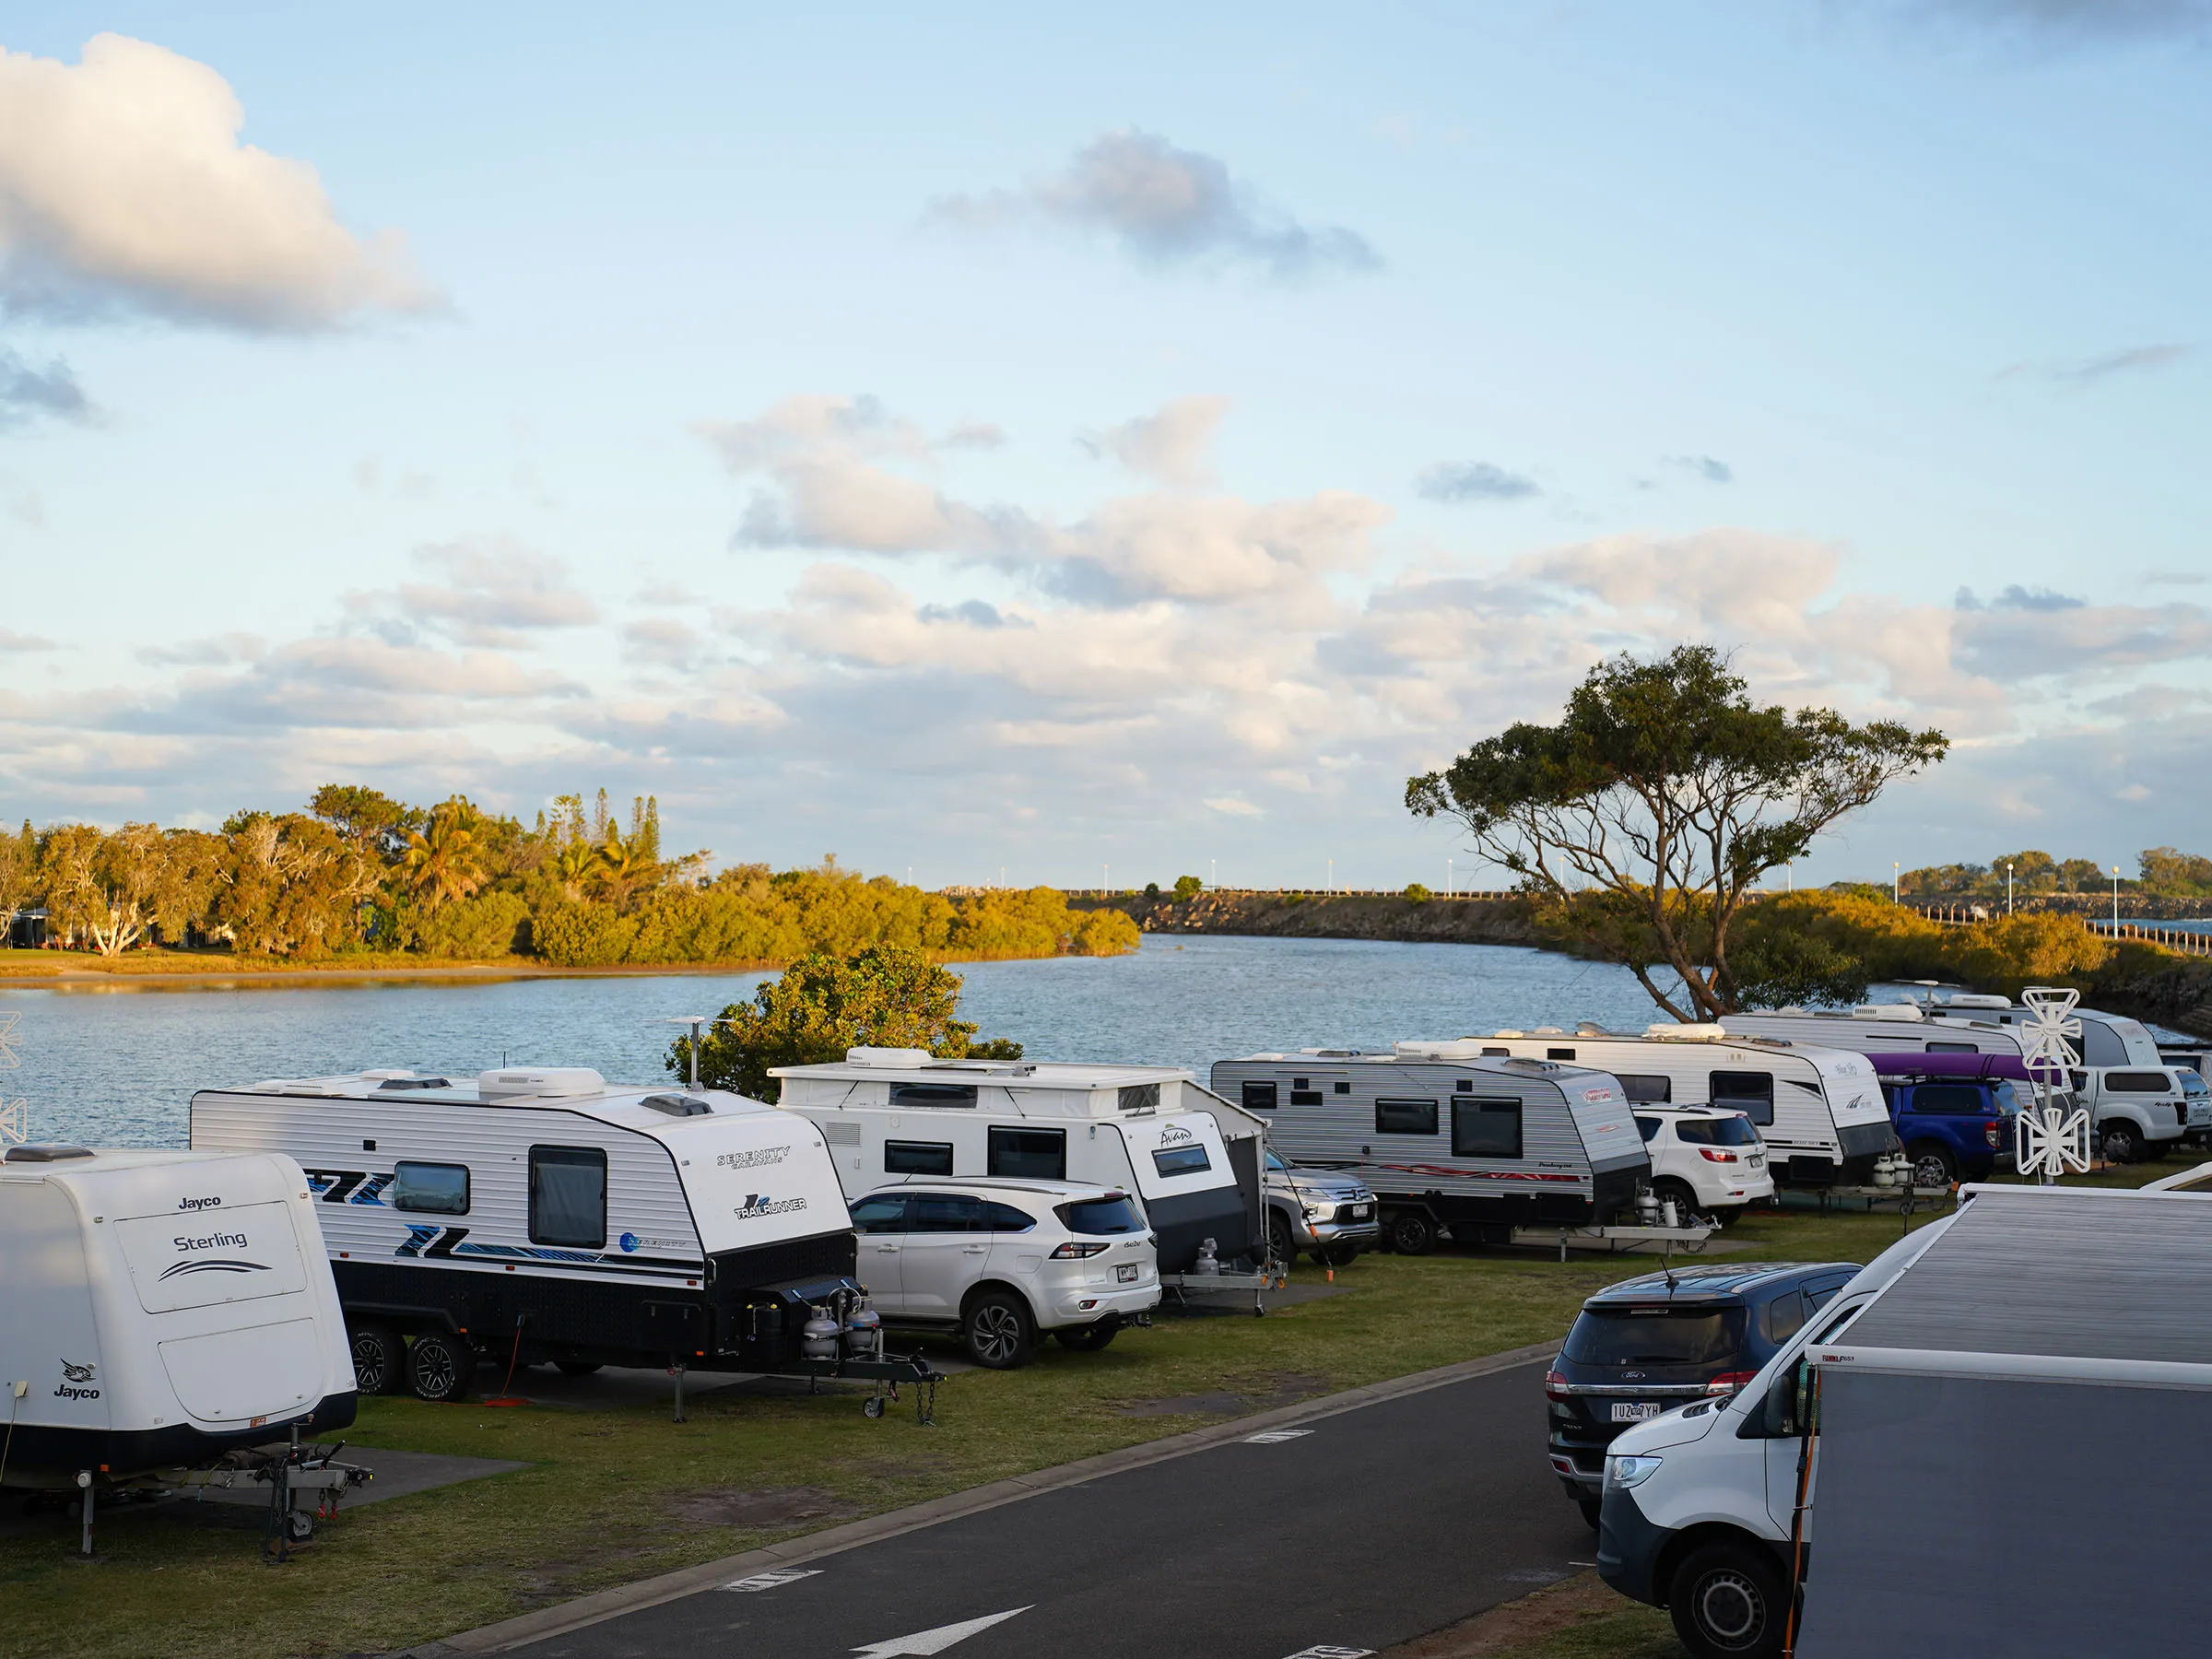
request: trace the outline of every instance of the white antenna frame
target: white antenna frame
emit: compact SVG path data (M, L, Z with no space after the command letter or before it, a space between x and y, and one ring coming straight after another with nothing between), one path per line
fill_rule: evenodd
M8 1099L0 1091L0 1143L24 1144L29 1138L28 1103L24 1098ZM20 1060L12 1040L20 1017L18 1011L0 1012L0 1071L12 1071L19 1067Z
M2035 1104L2022 1111L2016 1122L2016 1168L2022 1176L2037 1175L2044 1185L2053 1184L2068 1169L2085 1174L2090 1167L2091 1128L2087 1110L2077 1108L2069 1115L2057 1102L2057 1094L2070 1082L2066 1073L2083 1064L2073 1040L2082 1035L2082 1021L2072 1014L2080 998L2078 990L2060 987L2028 987L2021 994L2021 1003L2034 1018L2019 1025L2027 1050L2023 1060L2037 1097Z

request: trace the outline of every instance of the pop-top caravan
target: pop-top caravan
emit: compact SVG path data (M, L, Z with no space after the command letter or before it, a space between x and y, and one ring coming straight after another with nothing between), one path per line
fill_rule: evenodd
M923 1050L854 1048L843 1062L773 1068L782 1084L781 1108L820 1126L848 1195L855 1198L899 1176L994 1176L1093 1182L1134 1192L1157 1236L1159 1270L1165 1277L1189 1272L1210 1238L1222 1263L1265 1252L1260 1123L1201 1088L1188 1071L1160 1066L934 1059Z
M344 1323L306 1180L288 1157L13 1146L0 1162L0 1382L10 1411L0 1485L38 1488L121 1485L147 1473L205 1467L238 1449L344 1429L355 1419L356 1388Z
M1638 1193L1651 1179L1651 1161L1617 1080L1602 1072L1537 1061L1311 1051L1218 1061L1210 1072L1214 1090L1265 1121L1270 1148L1288 1162L1353 1171L1380 1198L1386 1238L1400 1251L1414 1254L1430 1248L1441 1226L1458 1238L1506 1242L1513 1227L1606 1225L1636 1219Z
M1808 1009L1796 1007L1723 1016L1722 1025L1731 1036L1776 1038L1797 1043L1830 1046L1866 1053L1984 1053L2023 1058L2027 1051L2016 1030L1980 1013L1978 998L1972 1017L1943 1021L1927 1017L1917 1004L1863 1004L1849 1009ZM1991 998L2000 1008L2008 1006L2003 998Z
M1869 1184L1885 1172L1901 1185L1909 1172L1875 1072L1865 1054L1772 1039L1732 1038L1715 1025L1653 1025L1641 1036L1608 1032L1586 1024L1574 1032L1511 1030L1451 1041L1398 1043L1397 1053L1438 1058L1486 1056L1538 1059L1602 1068L1618 1078L1630 1101L1642 1104L1707 1104L1746 1112L1768 1147L1773 1178L1778 1185L1811 1188Z
M379 1071L197 1092L191 1102L191 1140L196 1148L282 1150L305 1166L347 1318L362 1389L465 1398L478 1357L588 1370L600 1363L781 1371L826 1355L806 1343L808 1319L859 1300L851 1220L820 1135L807 1123L741 1096L715 1090L609 1087L596 1072L579 1068L510 1068L463 1079Z

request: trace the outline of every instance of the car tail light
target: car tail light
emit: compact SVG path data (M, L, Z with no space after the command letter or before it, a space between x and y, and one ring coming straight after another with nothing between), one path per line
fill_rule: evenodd
M1057 1247L1052 1253L1052 1259L1083 1259L1097 1255L1108 1250L1111 1246L1106 1242L1071 1241Z
M1724 1395L1731 1394L1752 1381L1758 1374L1754 1370L1723 1373L1708 1381L1705 1392L1710 1395Z
M1993 1149L2001 1148L2003 1144L2002 1135L2002 1124L2000 1121L1992 1120L1984 1124L1983 1128L1985 1143Z
M1709 1161L1724 1164L1731 1164L1739 1161L1738 1155L1734 1152L1709 1147L1700 1147L1699 1149L1701 1157Z
M1556 1401L1565 1401L1571 1398L1569 1382L1564 1374L1555 1370L1548 1370L1546 1376L1545 1386L1547 1398Z

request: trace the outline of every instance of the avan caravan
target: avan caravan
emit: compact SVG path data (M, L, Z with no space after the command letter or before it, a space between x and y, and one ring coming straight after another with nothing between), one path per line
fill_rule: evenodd
M113 1487L150 1474L207 1466L246 1447L345 1429L355 1419L356 1388L344 1323L306 1179L288 1157L14 1146L0 1163L0 1387L9 1409L0 1450L0 1485L35 1488Z
M1430 1248L1443 1227L1456 1238L1507 1242L1514 1227L1582 1227L1636 1221L1638 1194L1651 1179L1651 1163L1626 1099L1615 1079L1600 1071L1533 1060L1320 1050L1295 1053L1265 1053L1215 1063L1210 1077L1215 1091L1265 1121L1270 1146L1290 1163L1350 1170L1378 1195L1385 1237L1401 1253L1418 1253Z
M1398 1053L1437 1058L1478 1056L1532 1058L1605 1069L1617 1077L1631 1102L1641 1104L1705 1104L1745 1112L1766 1145L1776 1185L1809 1188L1905 1182L1909 1171L1876 1075L1864 1054L1769 1039L1732 1039L1718 1025L1653 1025L1641 1036L1607 1032L1586 1023L1571 1034L1558 1030L1506 1031L1446 1042L1400 1043Z
M469 1079L377 1071L197 1092L191 1102L191 1138L195 1148L281 1151L304 1165L347 1317L361 1389L444 1400L465 1398L478 1358L556 1362L572 1371L610 1364L786 1371L834 1360L847 1375L921 1377L928 1368L883 1359L873 1340L811 1326L861 1312L851 1220L821 1137L809 1124L730 1092L610 1087L590 1069L493 1070Z
M820 1128L847 1195L856 1198L900 1177L983 1177L1091 1182L1134 1193L1158 1239L1159 1268L1163 1277L1189 1273L1210 1239L1218 1262L1257 1258L1266 1248L1262 1194L1262 1124L1201 1088L1188 1071L1159 1066L935 1059L923 1050L853 1048L843 1062L773 1068L782 1084L781 1108Z

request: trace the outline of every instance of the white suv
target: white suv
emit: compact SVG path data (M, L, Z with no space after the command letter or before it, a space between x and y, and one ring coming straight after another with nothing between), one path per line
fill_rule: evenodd
M1673 1198L1679 1207L1710 1213L1724 1226L1737 1220L1749 1204L1773 1198L1775 1190L1763 1143L1746 1112L1705 1106L1661 1106L1638 1104L1633 1111L1653 1167L1653 1194L1662 1199Z
M1134 1200L1123 1191L1086 1183L1005 1179L948 1181L916 1178L880 1189L850 1204L859 1251L858 1275L887 1324L959 1331L972 1360L990 1369L1013 1369L1029 1361L1040 1332L1051 1332L1067 1347L1094 1351L1108 1346L1124 1323L1144 1323L1161 1299L1155 1237Z

